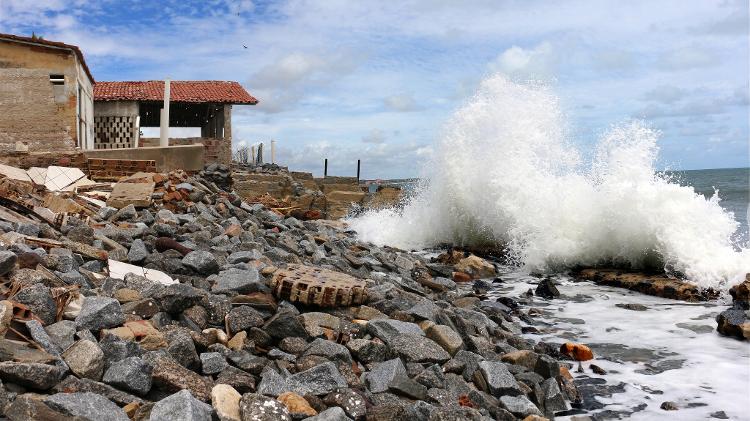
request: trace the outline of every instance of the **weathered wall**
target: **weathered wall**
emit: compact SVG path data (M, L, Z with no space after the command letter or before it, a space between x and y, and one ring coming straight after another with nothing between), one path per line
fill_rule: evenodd
M138 125L139 105L136 101L95 101L94 106L95 136L94 149L111 149L136 147L138 143L139 129Z
M15 144L20 141L28 145L30 151L71 151L76 148L78 136L78 114L77 93L79 84L88 95L84 102L89 101L93 96L93 90L84 72L82 78L78 75L84 71L77 63L75 54L68 50L56 50L8 42L0 41L0 111L0 153L15 150ZM53 85L49 79L50 74L63 74L65 79L65 85ZM91 111L91 121L93 121L93 104L84 105L84 115ZM93 126L90 136L93 140Z
M14 152L6 153L0 153L0 163L24 169L35 167L40 167L45 168L51 166L76 167L85 171L87 167L87 159L83 153L78 150L73 152L52 152L30 153L18 153Z
M204 138L170 138L169 141L170 146L203 144L205 151L203 156L205 165L215 162L230 165L232 160L231 153L231 140L224 139ZM139 146L158 146L160 138L139 138Z
M102 149L85 151L86 158L95 159L116 159L139 160L152 160L156 162L156 169L160 172L166 172L181 169L190 172L203 170L204 164L204 149L203 145L186 145L184 146L154 147L144 147L125 149Z

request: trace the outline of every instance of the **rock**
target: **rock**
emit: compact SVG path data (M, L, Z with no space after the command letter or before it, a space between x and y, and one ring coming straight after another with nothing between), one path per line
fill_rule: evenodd
M225 317L228 334L232 334L254 327L261 327L265 323L261 313L249 306L239 306L233 308Z
M105 367L109 366L115 362L133 356L141 356L142 352L138 344L129 340L124 340L119 337L112 334L104 334L98 345L103 351L105 358Z
M517 381L509 371L504 363L493 361L481 361L478 365L478 370L474 374L475 382L480 390L484 390L498 398L505 395L516 396L523 394Z
M533 351L529 350L519 350L502 355L501 361L510 364L519 365L525 367L530 370L534 370L538 361L539 355Z
M76 331L76 326L74 321L66 320L62 320L44 328L47 333L53 342L63 351L75 342L74 336Z
M225 358L221 353L215 352L200 353L200 358L203 374L208 375L217 374L221 372L222 370L228 366L228 364Z
M308 393L316 395L325 395L339 388L347 387L347 383L333 362L327 362L290 376L286 380L290 390L303 395Z
M182 264L196 272L203 275L208 275L219 272L219 265L215 257L211 252L198 250L188 253L182 260Z
M467 274L471 276L471 279L488 278L494 277L496 273L495 266L486 260L474 255L471 255L460 260L454 265L454 269Z
M398 334L411 334L419 336L424 336L424 332L422 330L417 324L390 319L379 319L370 321L367 325L367 331L372 335L381 339L387 343L395 336Z
M142 396L146 395L151 389L153 367L147 362L137 357L128 357L112 364L105 373L102 380L105 383L126 391Z
M614 305L617 307L629 310L636 311L645 311L649 308L644 305L635 303L619 303Z
M743 282L735 285L730 288L729 292L733 299L733 305L735 309L750 310L750 273L747 273L745 279Z
M210 393L212 386L210 382L191 370L187 369L169 357L163 356L159 356L151 360L146 359L154 368L152 373L153 385L172 392L182 389L187 389L198 399L202 401L208 401L210 398Z
M49 389L58 383L63 373L63 369L57 366L38 363L25 363L8 361L0 362L0 378L5 382L15 383L22 386L40 390L45 390Z
M379 393L387 391L391 383L395 381L398 377L407 376L406 370L403 364L399 358L395 358L384 362L374 364L374 365L371 371L365 374L365 382L372 393Z
M318 338L311 343L306 349L303 354L304 356L311 355L316 355L323 356L350 364L352 363L352 358L347 348L340 344L320 338Z
M533 415L542 416L542 414L536 406L524 396L500 396L499 399L503 407L514 415L521 417L527 417Z
M280 308L276 314L266 321L263 330L269 333L270 336L276 339L282 339L286 337L307 337L307 333L302 324L299 320L296 314L288 310Z
M538 285L535 291L535 295L541 297L548 299L559 297L560 293L553 281L549 278L544 278Z
M47 325L54 323L56 318L57 307L48 287L40 283L37 283L22 289L11 298L16 301L29 307L34 314L42 321L42 324Z
M121 221L119 220L131 221L138 217L137 212L133 204L129 204L115 212L111 217L111 221Z
M123 410L106 398L100 395L88 392L82 393L58 393L45 398L44 402L51 408L67 416L85 420L100 420L129 421L129 419Z
M230 254L227 258L227 263L230 264L247 263L258 259L260 256L257 255L255 251L237 251Z
M340 407L343 409L347 416L353 419L361 419L365 417L367 410L367 406L363 397L351 389L345 389L333 392L325 397L324 402L330 407Z
M155 403L151 411L149 421L171 421L175 420L186 421L211 421L211 417L213 410L211 406L193 397L189 390L182 390Z
M305 418L317 415L317 411L311 407L305 398L293 392L285 392L278 396L277 400L286 406L287 409L293 418Z
M219 272L215 279L214 283L211 289L212 293L217 294L246 294L265 290L265 286L261 281L258 271L253 267L248 268L250 269L245 270L233 268Z
M211 398L212 406L216 412L220 421L241 421L240 414L239 403L242 396L232 386L225 384L216 384L211 391Z
M419 400L427 400L427 388L423 385L405 376L397 376L389 385L389 391L399 395L405 396L412 399Z
M63 393L90 392L101 395L121 406L132 402L139 403L144 402L139 398L129 393L117 389L107 384L87 379L80 379L70 374L53 388L54 392Z
M174 360L179 362L182 365L192 370L199 368L200 364L200 359L196 350L195 344L190 334L189 330L182 328L175 328L164 332L169 344L167 350Z
M25 324L28 331L32 339L43 349L53 355L59 355L62 353L62 349L53 341L39 321L35 320L28 320Z
M244 348L245 341L247 338L247 331L240 331L231 338L227 343L227 347L232 350L239 351Z
M255 391L256 387L255 378L250 374L244 371L228 365L217 377L216 382L218 384L225 384L231 386L240 393L246 393Z
M168 313L177 314L199 303L203 297L201 290L192 286L185 284L171 284L154 294L153 297L159 304L162 309Z
M357 359L363 363L379 362L385 360L388 356L388 347L383 343L365 339L351 339L346 345L349 350L355 355Z
M550 378L557 377L560 373L560 366L558 362L553 358L548 355L542 354L538 356L536 363L534 367L534 372L540 375L545 378Z
M445 376L440 365L435 364L425 369L414 378L414 380L428 388L439 388L441 389L445 387Z
M568 356L572 358L577 361L586 361L590 360L594 358L593 353L590 348L585 345L567 342L562 345L560 349L560 353Z
M442 325L433 325L426 330L425 332L428 338L434 341L451 355L455 355L459 350L463 349L464 345L463 341L460 335L448 326Z
M428 363L443 363L451 358L450 354L435 342L423 336L413 334L403 333L394 335L388 344L391 349L407 362Z
M717 316L717 331L723 335L746 340L750 340L750 320L747 316L747 311L738 309L731 308L724 311Z
M343 409L338 407L331 407L322 412L314 417L308 418L304 421L351 421L352 419L348 417Z
M140 239L135 239L131 245L127 256L130 263L138 265L144 261L150 254L147 248L145 243Z
M328 313L316 312L305 312L299 316L307 333L312 337L323 337L330 338L337 335L340 330L341 323L341 319Z
M16 261L17 263L17 258L16 254L10 251L0 251L0 276L3 276L12 271L15 267Z
M541 389L542 393L541 400L546 412L553 414L557 412L566 411L571 408L560 389L556 379L554 378L550 378L541 383Z
M665 401L660 405L660 409L667 411L672 411L677 410L679 409L676 403L674 402L669 401Z
M240 401L240 415L242 421L291 421L290 415L286 407L280 402L274 399L261 395L252 393L248 393L243 395Z
M10 326L11 321L13 317L13 304L9 301L3 299L0 303L0 336L4 336Z
M116 299L112 298L95 296L85 297L85 299L79 315L75 319L77 330L87 329L92 331L96 331L107 328L112 328L121 325L125 322L125 318L119 303Z
M16 397L11 403L4 407L5 416L12 421L25 421L32 420L55 421L61 419L70 418L65 414L54 410L45 404L43 400L45 396L34 393L24 393Z
M68 348L62 355L63 359L73 373L77 376L83 378L87 378L98 381L102 378L105 363L104 360L104 353L100 347L94 342L87 340L80 340Z

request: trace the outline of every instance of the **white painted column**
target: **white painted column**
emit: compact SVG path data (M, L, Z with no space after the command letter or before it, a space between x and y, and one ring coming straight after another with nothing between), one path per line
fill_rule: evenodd
M169 124L170 90L170 79L166 78L164 82L164 100L163 107L160 114L160 146L164 147L169 146Z
M275 145L276 141L275 140L271 140L271 163L274 164L275 162Z

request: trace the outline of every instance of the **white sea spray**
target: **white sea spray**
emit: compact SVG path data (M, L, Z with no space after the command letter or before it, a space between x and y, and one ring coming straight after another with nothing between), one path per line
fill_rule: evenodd
M739 250L730 239L739 226L733 215L721 208L718 195L707 199L688 186L680 186L655 171L659 133L641 122L633 121L613 126L599 139L591 165L585 164L578 149L571 143L559 100L548 86L532 83L518 84L498 75L484 81L473 98L457 112L448 123L430 161L424 168L424 187L401 208L367 212L349 222L363 240L406 248L422 248L444 243L463 244L498 243L506 245L513 260L528 270L555 271L577 265L616 264L640 268L657 265L671 272L677 272L705 287L724 289L750 272L750 250L746 245Z

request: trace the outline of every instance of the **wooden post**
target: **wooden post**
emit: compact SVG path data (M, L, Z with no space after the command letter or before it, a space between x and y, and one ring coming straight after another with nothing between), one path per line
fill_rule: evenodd
M325 158L324 163L324 178L327 177L328 167L328 160L329 159Z
M359 183L360 177L361 161L359 158L357 161L357 180Z

